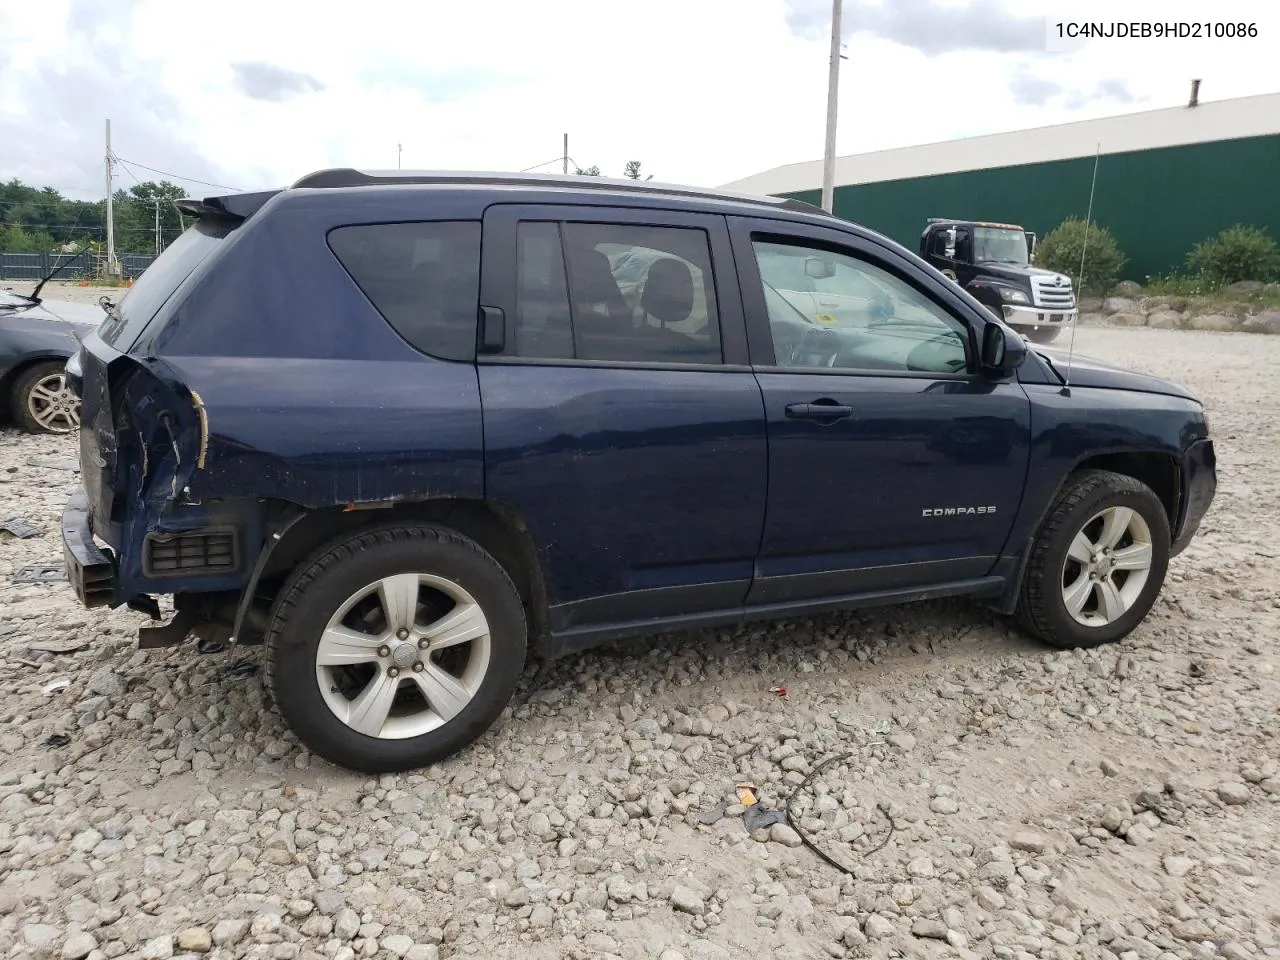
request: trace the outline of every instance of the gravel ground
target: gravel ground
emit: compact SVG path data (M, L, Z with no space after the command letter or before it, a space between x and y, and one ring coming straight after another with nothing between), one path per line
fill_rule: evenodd
M1195 544L1173 563L1170 580L1149 620L1125 643L1092 653L1051 651L1025 640L975 604L947 602L664 637L532 668L505 719L473 749L425 773L369 779L334 769L303 752L265 701L256 649L214 656L134 650L139 614L81 610L65 583L12 585L20 565L60 561L56 515L75 482L73 441L0 433L0 520L16 514L47 525L43 537L0 542L0 955L16 958L407 958L470 956L676 958L868 956L1046 958L1280 957L1280 468L1280 337L1084 328L1077 349L1188 383L1208 401L1220 450L1220 495ZM820 860L786 824L750 829L734 785L754 781L764 808L776 809L816 770L795 804L800 824L849 874Z
M80 286L78 282L52 280L46 284L41 293L42 299L61 300L83 303L97 303L101 296L106 295L117 301L126 291L122 288L97 285ZM24 295L31 293L36 285L33 281L8 280L0 282L0 288Z

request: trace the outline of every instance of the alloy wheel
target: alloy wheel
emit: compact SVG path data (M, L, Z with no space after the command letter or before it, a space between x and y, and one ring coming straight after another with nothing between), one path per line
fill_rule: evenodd
M380 739L414 738L438 729L457 717L478 693L488 671L492 647L488 620L477 601L457 583L434 575L410 573L389 576L368 585L349 597L329 620L316 649L315 676L325 702L336 717L356 732Z
M80 424L80 403L68 387L65 374L60 372L43 377L34 384L28 394L26 402L29 415L41 428L51 433L69 433L78 429Z
M1152 535L1148 524L1138 512L1126 506L1112 506L1099 511L1077 532L1070 545L1063 566L1061 582L1062 598L1068 614L1084 626L1097 627L1112 623L1131 609L1141 594L1149 577L1153 561Z

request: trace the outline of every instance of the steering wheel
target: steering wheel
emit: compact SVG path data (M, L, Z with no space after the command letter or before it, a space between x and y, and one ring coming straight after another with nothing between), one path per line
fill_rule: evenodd
M806 330L797 343L792 347L788 359L788 366L819 366L833 367L838 359L842 343L838 334L830 328L813 327ZM818 357L822 359L819 363L806 362L805 357Z

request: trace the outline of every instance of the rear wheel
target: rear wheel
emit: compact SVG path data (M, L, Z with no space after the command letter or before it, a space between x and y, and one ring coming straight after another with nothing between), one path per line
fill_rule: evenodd
M69 389L65 371L66 361L45 361L33 365L22 373L15 381L11 398L11 405L16 423L30 432L61 434L71 433L79 429L80 402Z
M292 730L313 752L342 767L369 773L393 772L429 765L458 751L482 735L501 714L515 688L524 663L526 640L524 610L518 593L504 569L474 542L442 527L416 526L376 527L335 544L295 571L277 603L267 635L270 691Z
M1064 648L1087 648L1118 640L1130 633L1150 611L1163 583L1170 555L1170 527L1163 504L1148 486L1128 476L1100 470L1086 470L1072 476L1050 512L1032 546L1017 611L1017 618L1024 628L1047 643Z
M1037 343L1050 343L1057 339L1060 333L1062 328L1058 326L1041 326L1043 327L1032 328L1026 331L1028 338Z

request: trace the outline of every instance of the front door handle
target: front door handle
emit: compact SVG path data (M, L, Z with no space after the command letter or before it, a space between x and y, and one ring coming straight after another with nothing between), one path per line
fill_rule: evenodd
M810 403L795 403L789 404L784 408L787 419L801 419L831 422L849 417L853 414L853 407L839 404L829 400L822 400Z

